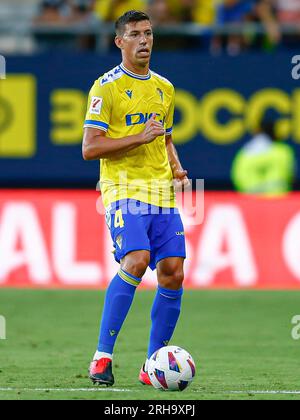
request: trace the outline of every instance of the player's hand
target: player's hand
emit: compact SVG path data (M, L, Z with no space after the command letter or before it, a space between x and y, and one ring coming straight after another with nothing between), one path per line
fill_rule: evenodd
M182 189L186 190L186 189L191 187L191 184L187 176L188 172L186 170L180 169L174 169L173 172L173 182L175 190L176 191L182 191Z
M157 114L153 114L150 119L146 122L145 128L141 134L141 140L143 144L152 143L150 142L154 141L157 137L165 135L165 131L161 122L155 120Z

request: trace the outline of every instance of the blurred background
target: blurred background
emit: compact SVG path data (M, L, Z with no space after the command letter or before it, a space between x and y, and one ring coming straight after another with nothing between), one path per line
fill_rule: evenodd
M187 239L191 257L188 268L188 284L194 287L299 287L300 283L300 213L298 192L300 185L299 163L300 141L300 64L299 48L300 34L300 0L0 0L0 54L6 58L7 78L0 81L0 222L0 285L11 286L104 286L115 268L108 256L111 241L105 235L104 222L95 212L96 190L99 168L97 162L83 162L81 154L82 130L89 88L100 75L120 63L120 54L114 43L114 21L128 9L138 9L148 12L154 24L155 44L151 68L171 80L176 89L176 104L174 139L183 165L193 180L204 179L206 192L204 225L187 227Z
M266 117L274 122L277 138L290 144L294 152L299 153L300 133L298 81L292 78L292 59L297 52L300 38L300 2L295 0L54 0L0 0L0 53L6 57L8 78L2 87L0 125L1 186L58 187L93 187L98 173L98 163L86 165L81 159L80 148L87 93L94 80L100 75L120 62L120 54L114 44L114 20L126 10L134 8L146 11L152 17L155 33L155 49L151 68L170 79L177 88L176 125L174 138L185 166L191 178L204 178L208 189L233 189L231 173L232 163L237 152L259 129L260 122ZM293 176L294 185L299 187L298 176L295 172ZM23 93L16 97L21 88Z

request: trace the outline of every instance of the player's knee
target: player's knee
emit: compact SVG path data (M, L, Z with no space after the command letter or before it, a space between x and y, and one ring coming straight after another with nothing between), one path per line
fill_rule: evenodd
M124 270L130 274L140 278L143 276L150 262L150 253L147 251L136 251L138 252L133 252L126 255L121 265Z
M161 287L172 290L179 290L182 286L184 279L184 275L183 271L180 270L168 275L162 274L160 275L158 280Z

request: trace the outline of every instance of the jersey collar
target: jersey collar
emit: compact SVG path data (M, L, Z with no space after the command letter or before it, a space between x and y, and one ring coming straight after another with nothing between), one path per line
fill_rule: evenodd
M120 66L119 66L123 73L124 73L130 77L141 80L149 80L151 78L151 74L150 69L147 75L140 75L133 72L129 70L121 63Z

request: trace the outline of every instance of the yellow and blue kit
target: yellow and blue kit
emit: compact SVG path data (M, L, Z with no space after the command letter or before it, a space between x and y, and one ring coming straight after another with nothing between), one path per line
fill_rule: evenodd
M146 249L152 252L150 268L155 268L156 263L161 259L170 256L178 256L185 257L185 245L183 227L176 205L172 171L169 163L165 140L165 136L159 136L152 143L142 145L132 150L110 158L101 158L100 171L100 186L104 205L106 209L108 223L116 251L115 257L118 261L131 250ZM175 97L175 91L173 85L166 79L152 71L145 75L139 75L131 72L121 64L105 74L96 80L89 94L88 107L84 127L90 127L105 131L108 138L117 139L139 134L144 130L145 124L152 115L156 113L156 119L162 122L166 134L172 134ZM127 202L135 203L136 212L135 216L131 213ZM149 213L147 218L145 214L146 208L148 212L158 211L158 218Z

